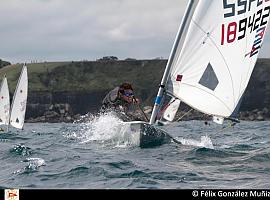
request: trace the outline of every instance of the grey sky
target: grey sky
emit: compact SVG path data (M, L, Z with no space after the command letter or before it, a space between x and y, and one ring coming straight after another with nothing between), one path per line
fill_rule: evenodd
M0 58L14 63L19 62L28 62L32 60L43 61L93 60L108 55L114 55L121 59L129 57L140 59L150 59L158 57L168 57L180 22L188 0L0 0ZM259 57L270 57L270 34L267 33L262 51Z

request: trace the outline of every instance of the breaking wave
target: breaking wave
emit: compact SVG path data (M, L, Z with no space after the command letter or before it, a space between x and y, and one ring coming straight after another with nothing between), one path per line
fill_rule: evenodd
M41 158L27 158L21 162L27 163L27 165L22 169L18 170L15 172L13 173L16 174L30 173L33 172L38 171L38 170L40 167L45 165L45 160Z
M93 141L97 141L101 143L106 144L112 145L116 147L139 146L139 132L132 131L129 124L123 121L119 118L115 112L111 111L112 112L103 113L96 116L88 114L84 116L79 120L74 123L80 125L75 129L77 130L70 133L66 134L66 137L73 139L78 139L82 143L87 143Z
M201 140L200 141L192 139L186 139L182 138L176 139L179 141L184 145L191 146L201 147L205 148L214 149L213 143L212 142L209 136L201 136Z

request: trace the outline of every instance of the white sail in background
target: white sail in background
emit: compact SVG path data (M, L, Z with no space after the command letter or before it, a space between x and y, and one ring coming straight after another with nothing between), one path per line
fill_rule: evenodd
M181 100L180 102L180 100L173 97L168 104L168 106L165 110L162 117L164 119L171 122L174 120L175 116L180 105Z
M270 1L266 0L257 1L217 0L202 0L204 1L193 0L192 9L189 13L187 24L186 24L181 38L177 44L178 45L172 63L166 85L166 91L197 110L207 114L219 117L230 117L236 108L247 86L256 62L266 31L269 19L270 9Z
M8 125L9 123L10 105L10 101L9 90L6 76L4 76L4 77L1 84L0 93L0 125Z
M22 69L20 77L18 81L16 89L14 94L11 108L10 123L13 127L20 129L22 129L23 128L25 116L27 99L28 89L28 82L27 67L24 65Z

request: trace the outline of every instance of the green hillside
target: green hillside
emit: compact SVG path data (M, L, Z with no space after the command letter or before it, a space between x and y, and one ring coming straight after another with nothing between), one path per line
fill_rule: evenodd
M28 68L29 84L29 96L35 96L35 100L41 94L51 94L60 93L67 96L77 96L78 99L80 95L88 94L99 103L106 93L108 91L117 86L123 82L131 82L133 85L137 96L141 98L144 104L152 105L155 96L166 65L167 60L128 60L123 61L113 60L102 60L98 61L64 62L50 62L27 64ZM246 109L260 107L268 107L270 100L269 94L270 94L269 80L270 72L270 59L259 59L256 65L246 92L242 107ZM13 93L23 64L17 64L15 65L10 65L0 69L0 76L7 75L10 92ZM40 100L36 100L37 104Z
M41 63L27 64L28 68L29 84L29 91L48 91L48 87L42 82L44 82L43 77L47 75L47 73L53 71L54 69L64 65L69 64L66 62L53 62L49 63ZM0 76L3 77L5 73L6 74L8 81L9 87L11 92L14 91L22 68L23 64L16 64L14 65L10 65L0 69Z
M105 91L109 90L123 82L127 81L133 83L134 87L137 92L137 95L147 96L150 90L157 90L158 86L166 64L166 60L144 60L142 61L104 61L70 62L61 62L43 63L27 64L28 68L29 84L29 93L34 92L90 92ZM7 75L10 91L13 93L23 64L17 64L4 67L5 68L0 69L0 76Z

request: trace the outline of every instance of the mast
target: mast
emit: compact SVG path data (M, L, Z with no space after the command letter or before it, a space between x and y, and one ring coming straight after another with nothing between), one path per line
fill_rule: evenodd
M156 115L157 117L159 107L164 93L165 87L169 74L177 49L179 43L182 36L184 32L184 30L188 20L188 18L192 10L193 5L195 0L190 0L186 11L180 27L176 36L176 38L174 42L173 47L168 60L163 77L160 84L158 93L155 100L155 104L151 115L150 124L154 124L155 123Z

